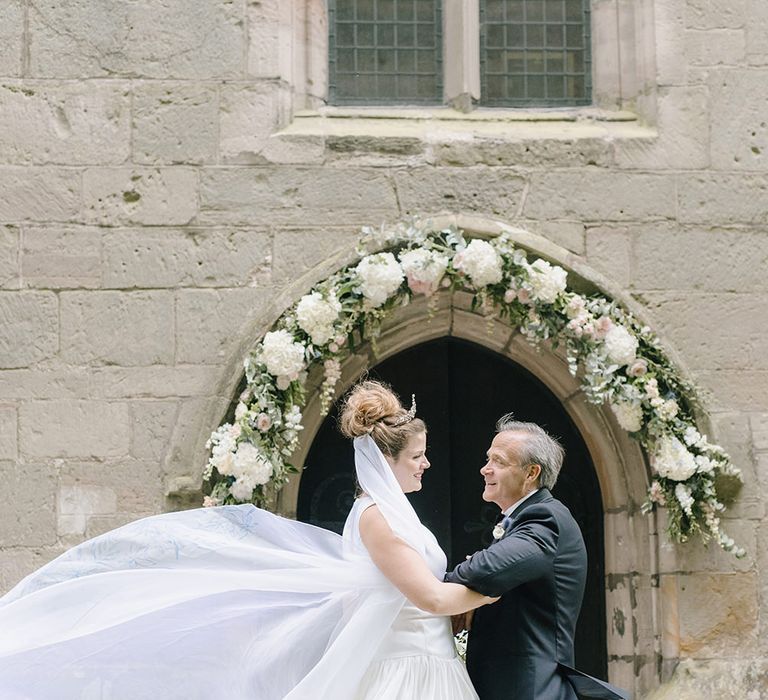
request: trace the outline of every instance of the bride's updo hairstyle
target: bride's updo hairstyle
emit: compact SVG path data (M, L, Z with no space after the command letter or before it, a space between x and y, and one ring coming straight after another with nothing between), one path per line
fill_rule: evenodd
M339 421L339 428L343 435L351 439L369 433L382 453L394 459L399 456L411 436L426 431L426 426L423 420L415 417L404 422L408 417L408 410L403 407L398 397L386 384L372 380L366 380L354 386L345 399Z

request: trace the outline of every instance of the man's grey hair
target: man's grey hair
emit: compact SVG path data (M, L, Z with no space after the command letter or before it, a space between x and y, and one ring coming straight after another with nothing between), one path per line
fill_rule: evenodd
M541 469L539 480L540 486L552 489L556 482L562 465L565 452L560 443L537 424L528 422L517 421L511 412L502 416L496 423L496 433L511 431L523 434L525 438L517 455L521 466L536 464L540 465Z

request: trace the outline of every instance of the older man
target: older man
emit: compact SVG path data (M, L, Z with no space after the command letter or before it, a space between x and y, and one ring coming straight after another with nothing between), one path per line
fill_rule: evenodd
M487 548L475 554L446 575L446 581L464 584L486 595L502 597L498 602L477 610L472 624L467 653L467 668L481 700L574 700L578 698L627 698L623 692L603 682L574 670L574 634L586 580L587 556L581 533L569 510L549 493L558 477L564 454L563 448L538 425L515 421L510 413L498 421L496 435L487 454L487 462L480 471L486 481L482 499L498 504L504 517L494 530L495 541Z

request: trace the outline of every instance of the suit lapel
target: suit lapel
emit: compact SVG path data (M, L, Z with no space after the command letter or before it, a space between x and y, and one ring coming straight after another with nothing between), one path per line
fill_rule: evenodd
M527 507L532 505L550 500L552 500L552 496L550 492L547 488L543 487L516 508L512 514L511 518L510 529L514 527L521 515Z

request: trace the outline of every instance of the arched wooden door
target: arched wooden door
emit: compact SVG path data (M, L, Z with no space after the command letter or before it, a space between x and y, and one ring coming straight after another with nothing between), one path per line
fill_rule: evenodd
M603 516L599 483L586 444L556 397L536 377L511 360L472 343L452 338L444 338L410 348L384 361L370 371L371 378L379 378L391 384L408 406L412 392L416 395L418 414L429 427L428 455L433 467L425 474L423 491L409 496L422 521L434 532L452 565L489 543L498 508L481 500L483 481L479 473L494 433L495 421L503 414L512 411L518 419L538 423L560 439L566 451L566 460L553 494L569 507L583 532L589 559L586 593L576 635L576 663L581 670L604 678L607 674L606 631L604 581ZM336 430L337 415L335 408L323 423L307 455L298 498L298 519L340 532L352 503L355 488L352 447Z

